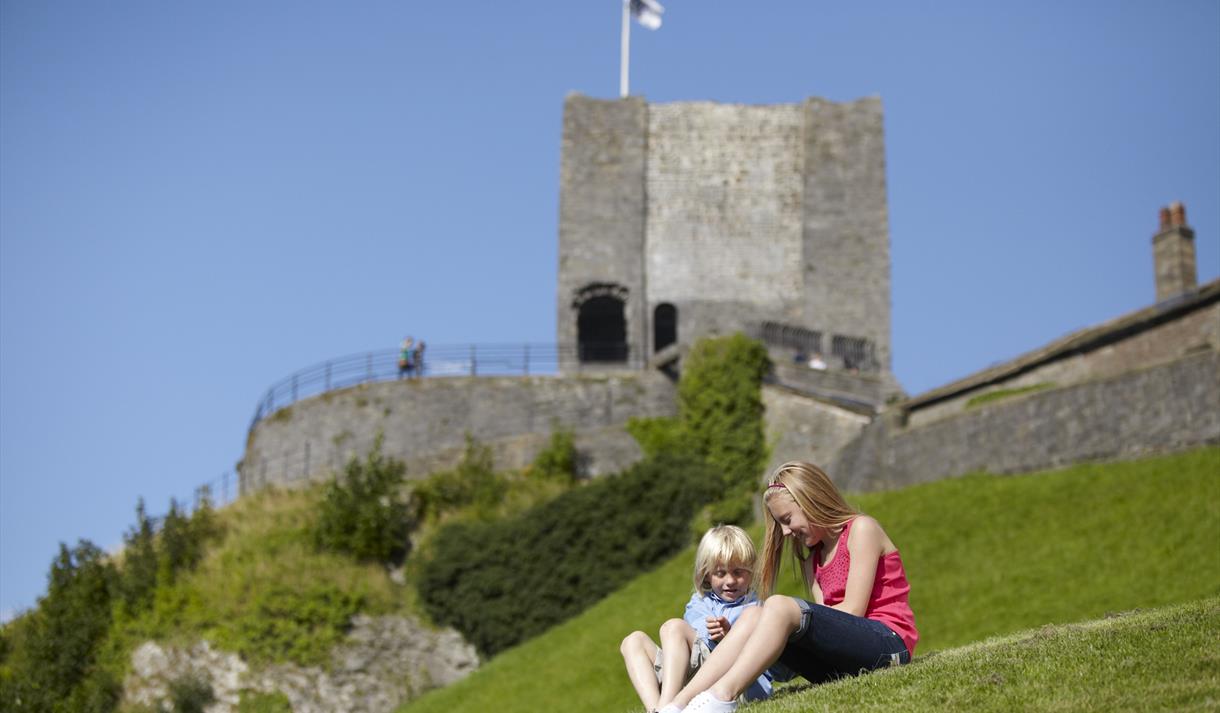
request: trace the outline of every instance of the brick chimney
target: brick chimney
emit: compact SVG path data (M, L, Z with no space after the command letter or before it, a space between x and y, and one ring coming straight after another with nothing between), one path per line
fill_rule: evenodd
M1156 299L1158 303L1192 291L1197 285L1197 276L1194 239L1194 231L1186 224L1185 207L1180 201L1160 210L1160 228L1153 238L1156 290Z

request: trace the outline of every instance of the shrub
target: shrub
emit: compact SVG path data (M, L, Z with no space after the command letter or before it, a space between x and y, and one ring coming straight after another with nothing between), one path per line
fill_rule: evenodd
M436 520L444 513L471 507L479 519L490 519L507 490L507 482L495 472L491 448L478 443L468 432L463 457L456 470L436 472L413 487L413 499L417 521Z
M572 484L577 478L577 454L573 433L569 430L557 428L553 430L547 446L537 454L529 468L529 476L540 479L551 480Z
M111 625L112 602L118 589L117 574L101 550L88 541L81 540L74 549L60 544L60 553L51 564L47 596L39 601L37 609L25 615L7 648L0 678L0 707L7 711L108 711L117 701L117 686L112 677L98 667L98 657Z
M136 507L136 524L124 537L123 564L119 579L120 596L125 613L132 615L149 607L152 602L157 582L158 560L153 523L147 515L142 497Z
M732 336L699 340L692 348L683 365L683 371L678 387L679 419L682 425L682 443L690 447L723 475L724 492L729 493L741 488L754 488L768 457L763 424L763 406L761 398L761 381L771 366L766 350L759 342L739 334Z
M700 460L665 457L646 460L620 475L599 480L570 491L519 516L494 523L461 522L446 526L435 538L431 557L420 568L419 591L426 610L439 623L453 625L488 657L574 615L636 573L647 569L685 545L689 520L696 509L718 494L718 479Z
M240 697L237 709L238 713L292 713L291 704L287 696L280 692L270 693L262 693L250 691L242 691Z
M682 421L678 418L660 417L643 418L633 417L628 422L626 428L628 432L636 441L647 458L657 457L663 454L687 453L693 451L693 447L686 440Z
M186 674L171 681L169 687L169 695L173 713L203 713L206 707L216 701L213 689L209 681L201 675L193 674Z
M332 585L320 583L302 589L275 586L258 594L255 603L234 621L221 623L216 640L222 647L237 651L247 660L258 663L293 662L305 665L324 663L332 646L340 642L350 627L351 618L362 609L363 596L345 592Z
M374 447L363 462L353 457L347 464L341 478L336 478L325 487L313 536L315 545L320 549L349 554L362 560L386 563L402 561L408 551L408 537L411 527L409 511L400 494L405 475L405 465L396 459L383 457L381 452L382 436L378 435Z

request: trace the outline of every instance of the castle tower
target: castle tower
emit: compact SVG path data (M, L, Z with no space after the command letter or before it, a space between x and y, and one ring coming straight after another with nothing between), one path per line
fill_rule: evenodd
M875 97L842 104L814 98L798 104L751 106L696 102L648 104L641 99L601 100L571 94L565 101L561 186L557 338L566 355L560 366L564 373L592 368L635 368L706 335L742 332L764 339L776 359L791 362L796 354L822 353L832 370L871 375L891 384L889 243L881 102Z
M1160 210L1160 228L1153 238L1156 290L1157 303L1182 295L1195 289L1197 285L1197 273L1193 230L1186 223L1185 208L1182 203L1176 202Z

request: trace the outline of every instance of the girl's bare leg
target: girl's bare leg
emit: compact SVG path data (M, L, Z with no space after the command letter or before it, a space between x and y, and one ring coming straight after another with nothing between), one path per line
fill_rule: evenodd
M658 700L659 692L654 667L658 648L647 635L640 631L635 631L622 641L620 648L630 680L646 710L653 711L660 707Z
M716 645L710 656L702 665L690 682L671 701L684 708L698 693L710 687L728 671L755 629L763 614L761 607L748 607L740 616L730 629L728 634Z
M665 706L671 701L675 693L682 688L688 671L692 648L695 644L696 632L684 619L669 619L660 627L662 658L662 678L657 708Z
M784 649L788 639L800 626L801 609L793 598L782 596L772 596L766 600L749 631L732 644L713 668L709 666L737 631L749 610L738 620L724 640L713 650L713 655L691 682L673 699L675 703L685 707L698 693L710 688L714 696L723 701L731 701L743 692L769 666L777 660Z

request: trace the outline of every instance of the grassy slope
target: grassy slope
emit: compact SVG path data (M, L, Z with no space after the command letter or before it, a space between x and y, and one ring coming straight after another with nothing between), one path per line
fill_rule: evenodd
M1220 653L1214 645L1220 635L1220 597L1197 602L1070 625L1047 626L946 651L917 660L914 665L818 687L804 686L789 689L767 703L747 708L751 713L791 713L810 711L975 711L980 713L1033 709L1045 711L1214 710L1220 707Z
M902 551L913 588L912 602L923 637L918 655L1032 627L1100 617L1110 612L1191 601L1220 593L1220 448L1134 462L1079 466L1060 471L1017 477L972 476L852 499L880 520ZM663 620L678 615L689 593L688 578L694 552L689 549L650 573L606 572L607 578L632 581L578 617L498 657L464 681L429 694L406 707L411 712L576 710L619 712L633 710L634 695L622 669L617 643L633 628L654 633ZM780 590L795 592L789 581Z
M308 532L315 516L316 491L308 490L290 491L268 491L248 496L217 512L224 533L220 542L212 545L197 569L184 575L173 587L161 592L153 610L119 626L109 654L114 670L124 672L131 649L146 638L188 645L204 637L220 647L241 651L274 644L246 641L238 626L241 621L258 620L262 615L254 608L260 599L275 591L305 592L322 588L347 594L360 602L362 611L373 614L415 614L414 589L392 583L383 567L357 563L347 557L315 551ZM337 632L304 632L303 640L311 659L325 660L328 646L342 634Z

